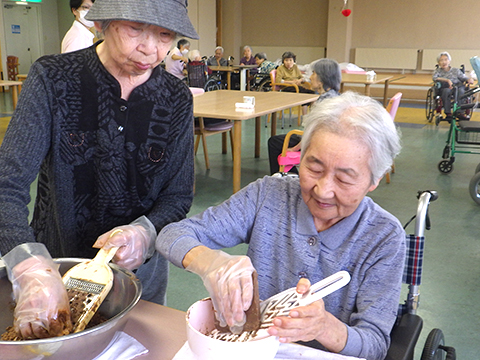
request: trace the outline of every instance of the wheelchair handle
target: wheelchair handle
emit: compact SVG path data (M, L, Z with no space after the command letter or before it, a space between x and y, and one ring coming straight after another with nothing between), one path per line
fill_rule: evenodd
M437 191L431 190L426 190L424 191L419 191L417 197L419 199L417 209L416 219L415 226L415 235L421 237L425 235L425 229L430 229L431 225L430 220L428 213L428 207L430 202L438 199L438 195Z

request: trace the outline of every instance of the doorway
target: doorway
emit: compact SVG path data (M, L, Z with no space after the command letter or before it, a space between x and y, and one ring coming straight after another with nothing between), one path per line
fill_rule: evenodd
M40 9L38 5L29 5L3 4L3 19L6 44L6 56L12 55L19 57L19 74L27 74L33 62L39 58L41 53L41 45L40 36L41 32L39 26L40 22Z

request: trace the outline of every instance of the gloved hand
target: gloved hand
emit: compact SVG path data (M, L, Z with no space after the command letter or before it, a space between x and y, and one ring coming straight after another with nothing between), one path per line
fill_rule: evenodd
M14 314L14 330L24 339L46 338L65 335L70 333L72 329L69 301L65 287L57 268L44 245L40 243L28 243L17 246L3 257L7 268L8 276L11 282L16 303Z
M117 227L105 233L98 238L93 246L95 248L100 248L104 247L107 250L113 247L120 247L113 258L113 262L130 270L134 270L141 266L144 262L154 254L155 248L155 240L157 235L156 230L152 223L145 216L141 216L130 224Z
M253 287L252 274L255 270L250 259L246 256L233 256L219 250L215 250L205 249L189 263L185 270L195 273L201 277L205 286L209 293L213 303L216 317L222 327L229 326L231 332L237 334L241 333L246 320L245 312L251 306L253 295Z

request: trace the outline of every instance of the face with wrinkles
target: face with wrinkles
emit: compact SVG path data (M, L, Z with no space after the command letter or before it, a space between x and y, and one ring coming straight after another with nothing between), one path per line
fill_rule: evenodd
M379 183L372 185L371 178L371 172L369 168L370 154L367 146L354 137L346 135L341 135L319 130L312 136L310 144L302 158L299 174L302 197L313 216L317 231L324 231L339 221L353 213L367 193L374 190Z
M102 46L102 54L101 59L105 66L114 76L118 75L139 76L150 72L163 60L170 49L176 35L175 32L153 25L121 20L119 21L112 21L104 33L105 37L105 41L98 46Z

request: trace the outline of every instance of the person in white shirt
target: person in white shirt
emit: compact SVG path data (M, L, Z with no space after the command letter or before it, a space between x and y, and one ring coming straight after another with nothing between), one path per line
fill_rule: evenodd
M190 47L190 42L186 39L181 39L177 42L177 46L170 50L170 51L165 59L165 67L166 71L174 75L178 78L182 80L186 80L186 65L188 62L188 57L187 57Z
M89 29L95 26L93 22L85 19L85 16L88 12L95 1L96 0L70 0L70 8L75 17L75 19L72 26L65 35L62 41L61 48L61 53L71 52L89 47L89 46L93 45L94 33Z

